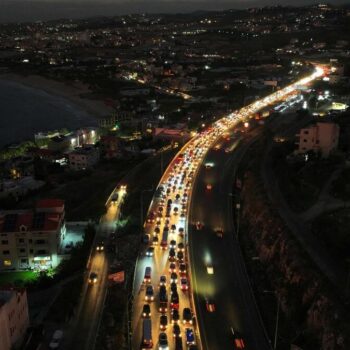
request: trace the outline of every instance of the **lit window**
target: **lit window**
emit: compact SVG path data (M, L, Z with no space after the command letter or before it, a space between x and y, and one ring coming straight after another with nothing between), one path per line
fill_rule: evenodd
M3 262L4 266L11 266L12 264L11 260L4 260L4 264Z

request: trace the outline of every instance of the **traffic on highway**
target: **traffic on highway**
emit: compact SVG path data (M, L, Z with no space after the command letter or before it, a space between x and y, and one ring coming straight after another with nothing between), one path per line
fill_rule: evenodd
M225 270L225 266L221 266L211 259L210 247L202 261L203 266L196 268L204 268L206 272L204 279L205 291L197 290L190 269L192 256L188 253L197 247L188 247L188 226L196 227L192 234L200 235L206 224L205 219L189 223L189 213L193 186L200 167L209 149L222 146L217 140L240 122L245 122L257 112L262 109L286 98L297 90L300 85L306 85L324 74L322 67L316 67L315 72L308 76L217 121L190 140L178 153L166 170L153 197L144 226L143 238L144 248L138 259L135 270L133 289L134 299L132 317L132 349L187 349L206 348L206 343L201 340L202 333L200 315L195 311L202 308L209 314L216 312L215 294L207 291L215 291L213 277L219 268L221 274ZM220 324L223 328L231 330L229 336L232 340L232 349L245 349L245 337L233 329L231 324ZM201 191L209 193L213 190L213 183L203 183ZM225 148L226 153L234 152L237 144L233 144ZM223 233L222 228L218 227L216 231L219 238ZM194 299L194 293L201 294L203 298ZM208 163L205 167L209 168L213 166Z

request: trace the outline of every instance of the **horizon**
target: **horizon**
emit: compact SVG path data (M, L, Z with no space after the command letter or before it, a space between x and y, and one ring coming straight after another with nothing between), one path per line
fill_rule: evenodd
M285 0L277 3L270 0L236 0L226 1L199 0L183 1L164 0L152 1L140 0L129 2L123 0L115 2L108 0L77 0L73 1L69 0L43 0L39 1L23 0L6 0L1 2L0 7L0 23L11 23L43 21L70 19L79 19L103 16L110 17L131 14L147 13L152 14L163 14L190 13L198 11L222 11L231 9L236 10L244 9L252 7L283 6L301 7L315 4L323 2L311 0L307 1L299 0L295 1ZM350 1L334 0L325 2L334 6L348 5Z

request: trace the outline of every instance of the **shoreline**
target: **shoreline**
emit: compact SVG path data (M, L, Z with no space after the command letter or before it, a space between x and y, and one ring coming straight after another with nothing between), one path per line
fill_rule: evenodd
M102 102L104 101L85 98L83 98L79 95L91 92L87 85L80 82L70 81L65 83L60 81L52 80L46 78L38 75L32 75L24 76L14 73L5 73L0 75L0 80L17 83L28 88L44 91L45 93L65 99L78 107L82 110L86 112L97 121L102 118L113 113L114 109L106 105Z

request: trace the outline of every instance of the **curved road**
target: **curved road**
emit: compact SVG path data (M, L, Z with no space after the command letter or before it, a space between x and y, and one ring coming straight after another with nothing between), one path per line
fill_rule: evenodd
M197 314L200 322L201 336L204 349L233 349L233 342L230 327L242 334L247 349L263 350L272 348L265 334L243 265L244 263L233 225L232 200L232 194L233 180L236 168L243 154L250 144L247 136L232 152L226 153L225 149L237 144L237 140L219 141L221 147L218 151L213 148L207 153L204 163L209 162L215 165L211 168L201 167L197 175L192 195L189 223L201 222L205 225L198 231L194 225L189 225L189 244L190 248L192 280L195 285L195 298ZM205 298L213 299L216 308L215 312L209 313L206 309ZM224 233L223 238L216 237L215 229L219 227L223 228ZM208 275L206 268L207 264L212 264L214 271L214 275ZM209 182L213 186L211 191L206 190L206 186Z

